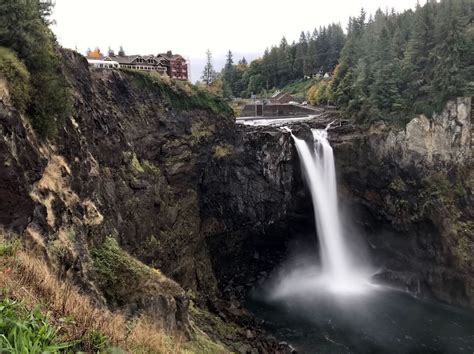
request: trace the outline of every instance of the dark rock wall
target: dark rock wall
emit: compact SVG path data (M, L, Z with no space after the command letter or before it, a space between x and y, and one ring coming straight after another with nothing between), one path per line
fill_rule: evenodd
M200 210L200 187L206 166L225 156L230 149L227 142L234 128L234 121L228 110L219 114L207 108L187 110L174 108L162 91L144 86L132 73L113 71L90 71L87 62L82 56L66 51L64 55L64 72L72 88L74 99L73 115L68 118L54 143L38 141L25 119L18 114L10 104L7 91L3 83L0 105L0 182L0 227L23 235L30 248L46 259L58 272L70 278L99 301L103 301L89 253L102 244L107 236L115 237L124 249L145 263L158 268L167 276L178 281L183 287L202 291L203 295L216 296L217 292L205 240L201 233ZM168 328L187 327L186 297L183 289L173 281L163 277L163 282L154 286L157 304L147 303L146 308L159 308ZM136 308L137 304L130 303L128 310ZM163 303L170 304L164 310Z
M404 130L396 131L381 125L348 139L340 139L334 143L340 181L342 199L348 202L356 213L355 219L366 232L375 262L383 267L377 277L415 293L428 294L444 301L470 306L474 306L474 239L473 208L474 172L471 150L470 98L462 98L449 102L445 110L430 120L422 116L413 119Z

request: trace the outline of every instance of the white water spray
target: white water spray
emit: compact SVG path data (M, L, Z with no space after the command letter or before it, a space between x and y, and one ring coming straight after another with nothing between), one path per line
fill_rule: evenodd
M320 277L311 280L316 282L315 286L322 286L332 291L340 293L357 293L364 292L368 284L368 278L367 267L362 267L355 262L341 226L337 197L337 189L335 167L333 151L328 139L328 127L323 130L312 129L313 141L313 150L307 142L292 135L299 155L302 167L312 198L320 247L320 251L322 268ZM286 126L284 130L291 132Z

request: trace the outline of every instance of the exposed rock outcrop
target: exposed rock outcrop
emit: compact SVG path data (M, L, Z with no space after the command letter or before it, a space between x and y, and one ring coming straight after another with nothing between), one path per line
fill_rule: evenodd
M336 158L346 198L359 207L361 223L368 227L374 255L387 269L380 277L393 281L415 292L427 292L444 301L474 306L473 282L474 276L473 258L474 236L473 219L474 191L473 166L471 151L471 98L461 98L449 102L442 114L435 114L431 120L423 116L416 117L401 131L395 131L382 125L375 126L367 133L336 144Z

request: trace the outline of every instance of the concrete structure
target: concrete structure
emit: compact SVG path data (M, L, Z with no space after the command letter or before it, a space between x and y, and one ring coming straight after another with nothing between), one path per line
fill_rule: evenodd
M239 117L266 117L270 118L275 117L300 117L310 115L320 112L314 108L307 106L288 104L247 104L242 110Z
M296 101L290 94L281 91L277 91L271 96L269 100L271 103L288 104L289 102Z

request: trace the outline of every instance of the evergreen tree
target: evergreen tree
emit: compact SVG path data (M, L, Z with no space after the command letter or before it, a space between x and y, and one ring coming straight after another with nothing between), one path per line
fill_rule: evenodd
M433 57L431 54L435 46L435 23L434 6L432 2L427 2L423 7L417 6L415 20L414 30L408 45L404 67L404 77L408 84L405 94L407 102L412 102L413 110L417 113L424 113L431 115L433 108L433 103L429 96L432 89L433 71Z
M248 64L248 63L245 57L242 57L241 61L240 59L238 63L240 65L242 65L247 66Z
M315 29L312 36L308 39L308 43L307 56L305 63L304 70L304 75L309 76L313 76L311 75L316 74L316 57L317 53L316 40L318 33L316 29Z
M373 107L373 116L377 116L381 112L388 112L393 111L395 103L399 103L401 100L399 89L400 67L396 66L391 51L386 49L390 47L390 38L386 26L381 32L378 41L378 51L379 57L375 64L374 81L371 87L370 101Z
M223 70L222 71L222 76L224 88L224 97L229 98L234 96L234 89L236 78L236 74L233 62L233 55L231 51L229 50L227 54L226 63Z
M275 87L281 87L289 83L292 77L292 68L293 60L290 52L290 48L287 41L285 37L283 37L280 43L280 45L276 51L277 75L275 82Z
M216 73L213 66L212 61L212 54L209 48L206 52L206 64L204 68L202 73L201 80L208 86L209 86L215 81L216 77Z
M469 19L469 7L459 1L449 0L445 0L441 5L439 18L437 22L435 37L436 45L432 55L435 63L434 67L433 88L435 95L435 100L438 104L437 109L442 108L439 104L451 97L466 94L466 79L468 76L468 61L474 57L474 52L472 46L469 51L469 43L466 36L466 30Z
M304 32L302 31L300 35L300 38L298 44L296 44L296 49L294 67L294 72L295 78L302 78L304 75L304 71L306 64L306 58L308 50L308 45L306 36Z

